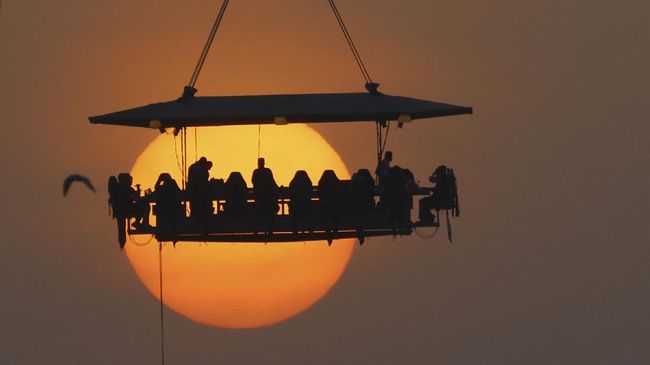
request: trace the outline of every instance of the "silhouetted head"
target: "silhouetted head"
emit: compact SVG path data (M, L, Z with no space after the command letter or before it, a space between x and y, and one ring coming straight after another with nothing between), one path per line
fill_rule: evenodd
M384 155L384 159L387 161L392 161L392 158L393 156L391 151L386 151Z
M133 180L132 176L128 173L121 173L118 175L118 179L119 183L125 186L131 186Z
M114 176L110 176L108 180L108 190L110 195L113 195L115 192L115 190L118 185L118 181L116 177Z
M204 156L202 157L197 161L201 163L206 163L208 162L206 157Z
M263 168L265 165L265 159L261 157L257 159L259 160L257 161L258 165L259 168Z
M373 180L372 176L369 170L367 169L359 169L356 174L357 178L360 179L371 181Z
M208 170L210 170L212 168L213 164L211 161L207 161L206 164L207 171Z
M429 181L433 183L437 183L441 181L445 176L447 172L447 168L448 169L446 165L442 165L438 167L437 167L432 174L429 179Z

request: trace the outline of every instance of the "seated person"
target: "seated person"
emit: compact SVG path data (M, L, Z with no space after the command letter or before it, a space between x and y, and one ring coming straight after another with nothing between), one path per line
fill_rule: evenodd
M239 219L243 218L245 216L246 212L248 193L248 187L243 177L240 172L234 171L236 172L231 172L225 183L224 188L225 201L224 210L224 214L229 217Z
M431 211L435 209L438 212L443 209L455 209L454 213L458 216L458 201L455 178L453 174L453 170L444 165L442 165L435 169L429 179L431 183L435 184L433 188L430 196L420 199L419 204L419 218L421 223L430 223L439 224L439 217L433 215Z
M306 219L311 214L311 199L313 192L312 182L305 170L298 170L289 184L289 195L290 199L289 206L289 210L292 217L292 222L294 227L298 221Z
M379 186L383 185L390 169L390 165L393 156L391 151L385 151L383 159L379 163L375 171L378 181Z
M406 178L403 170L398 166L392 166L389 170L385 178L384 189L381 198L382 207L393 227L408 225L407 217L408 207L408 203L406 198L408 194L406 187Z
M404 198L403 196L406 211L403 213L406 215L406 219L410 220L411 211L413 207L413 195L418 187L417 183L413 174L409 169L402 169L403 174L405 183Z
M128 173L120 173L117 178L117 184L110 189L116 195L111 197L113 204L114 215L118 218L135 218L133 225L135 228L144 227L150 227L149 222L150 207L148 202L140 196L139 185L137 190L132 187L133 177ZM114 183L113 179L109 181Z
M213 213L213 209L211 197L211 185L209 179L209 171L213 166L212 162L207 160L205 157L202 157L188 168L188 176L187 191L189 196L191 216L201 220L205 220Z
M153 195L156 203L157 225L158 229L174 229L178 218L184 215L184 208L181 200L181 191L176 182L169 173L162 173L156 182Z

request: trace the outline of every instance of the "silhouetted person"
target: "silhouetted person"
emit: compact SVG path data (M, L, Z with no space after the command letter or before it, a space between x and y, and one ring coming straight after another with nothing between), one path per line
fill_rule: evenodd
M453 170L444 165L442 165L435 169L429 179L431 183L435 184L433 188L430 196L420 199L419 204L419 218L421 223L428 223L439 224L439 211L445 209L454 209L454 215L458 216L459 212L458 207L458 199L455 178L453 174ZM431 210L436 210L436 216L432 214Z
M391 166L390 165L393 156L391 151L385 151L383 159L379 163L375 171L375 175L377 176L379 185L383 185L384 181L387 176Z
M385 178L384 189L382 197L382 206L389 221L392 226L394 231L399 227L402 228L407 226L406 216L405 212L408 212L408 205L405 198L408 194L406 188L406 179L402 169L398 166L392 166L389 170Z
M319 207L321 221L325 226L327 231L336 231L338 222L340 216L342 191L340 181L333 170L325 170L319 180L318 185ZM327 241L331 244L331 239Z
M118 231L118 240L122 249L126 241L126 236L127 224L130 218L135 218L133 225L136 228L150 228L149 223L149 218L150 208L149 204L145 199L140 197L140 191L132 188L133 179L129 173L120 173L117 178L109 178L109 200L112 206L113 216L117 221Z
M405 216L403 219L408 221L410 223L411 214L410 212L413 208L413 195L418 186L414 176L412 172L408 169L402 169L403 174L405 182L405 193L404 197L405 209L405 213L404 211Z
M311 214L311 199L313 191L312 182L305 170L298 170L289 184L289 198L290 196L289 208L292 220L292 225L295 233L298 229L298 225L304 223Z
M184 208L181 201L181 190L175 180L167 173L161 173L155 184L154 191L154 199L156 203L157 225L157 230L160 232L175 234L177 222L178 219L184 215L183 212Z
M118 186L120 204L123 204L122 212L128 218L136 218L133 225L137 228L149 226L149 219L150 207L147 201L141 198L140 195L139 184L137 190L132 187L133 177L127 173L122 173L118 175Z
M264 158L258 158L258 168L254 170L252 177L253 188L254 190L256 211L258 215L268 226L268 233L271 233L271 227L273 216L277 213L278 209L277 197L278 193L278 187L275 181L271 170L265 166L265 162Z
M234 219L241 219L245 217L247 209L248 186L240 172L234 171L236 172L231 172L225 183L224 188L225 201L224 210L224 214L228 217Z
M190 202L191 216L205 222L213 212L209 178L209 171L213 166L212 162L207 160L205 157L202 157L188 168L188 179L187 190Z

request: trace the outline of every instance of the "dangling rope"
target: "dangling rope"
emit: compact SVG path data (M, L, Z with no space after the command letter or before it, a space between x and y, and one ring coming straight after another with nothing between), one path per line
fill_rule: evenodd
M163 277L162 254L162 250L163 246L161 241L159 244L159 280L160 302L160 317L161 339L161 363L164 365L165 361L165 351L164 330L164 311L163 288Z
M194 88L199 76L208 53L224 15L228 5L229 0L224 0L207 39L192 75L188 85L189 87Z
M181 174L181 175L184 180L184 173L183 168L181 163L181 159L179 158L177 142L177 136L175 135L173 136L174 142L174 147L176 162L178 169Z
M198 146L197 127L194 127L194 135L195 159L195 164L198 160Z
M257 157L259 160L261 152L261 124L258 124L258 140L257 153Z
M364 78L367 85L373 83L371 78L363 61L349 33L341 15L336 6L333 0L328 0L330 6L334 14L345 37L349 47L352 52L356 62Z

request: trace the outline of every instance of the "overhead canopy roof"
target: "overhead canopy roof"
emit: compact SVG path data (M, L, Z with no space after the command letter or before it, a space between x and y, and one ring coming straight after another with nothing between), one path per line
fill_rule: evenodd
M167 102L157 103L89 118L91 123L151 128L261 124L311 123L330 122L361 121L411 120L472 113L472 108L405 97L366 93L332 93L327 94L260 95L252 96L219 96L189 97Z

